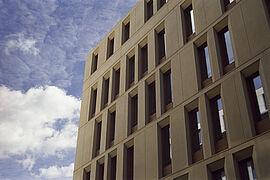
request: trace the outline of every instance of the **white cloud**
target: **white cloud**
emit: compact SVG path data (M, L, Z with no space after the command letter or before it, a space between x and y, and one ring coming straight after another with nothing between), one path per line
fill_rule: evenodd
M72 177L73 173L74 165L74 163L72 163L68 166L59 167L57 166L52 166L48 168L40 168L39 170L40 174L37 176L40 177L48 179L54 179L59 178Z
M14 34L9 36L14 38L12 39L7 41L5 50L5 54L8 55L9 55L10 50L14 49L18 49L24 52L35 55L35 56L38 55L39 51L39 49L35 47L36 42L37 41L33 39L29 39L25 38L23 34L21 33L17 33L19 34Z
M76 121L79 117L80 100L72 96L67 95L65 91L56 87L52 86L33 88L24 93L20 91L15 91L1 85L0 90L0 138L0 159L12 157L14 155L23 155L27 158L17 161L25 168L29 170L33 168L35 162L35 158L44 157L51 155L56 155L61 157L64 152L70 149L74 149L76 145L77 128Z

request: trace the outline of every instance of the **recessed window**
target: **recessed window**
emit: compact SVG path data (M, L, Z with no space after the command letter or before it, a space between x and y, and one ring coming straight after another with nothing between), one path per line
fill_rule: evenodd
M130 37L130 22L125 23L127 24L123 24L123 45Z
M149 20L153 15L153 0L149 0L146 5L147 7L146 16L146 20Z
M127 148L126 159L125 168L126 166L125 170L126 168L125 179L128 180L133 180L134 178L134 146L130 146L132 147Z
M97 93L97 89L92 89L91 97L90 104L90 118L88 119L90 119L95 116L96 109L96 105Z
M98 164L97 172L98 170L97 177L98 175L97 179L100 180L104 180L104 163L100 164Z
M230 9L236 4L235 0L224 0L224 4L225 10L229 10Z
M107 58L108 58L113 55L114 51L114 37L110 38L108 40L108 53Z
M130 131L130 135L131 134L137 130L138 116L138 96L137 94L135 95L134 96L130 98L130 129L131 127Z
M116 180L116 170L117 160L117 156L113 156L115 157L110 157L110 170L108 174L108 180Z
M218 32L219 45L221 58L222 62L223 69L223 73L225 74L233 70L235 66L235 61L233 53L231 40L229 30L227 25L226 27L222 29L222 30Z
M93 54L92 65L92 67L91 74L95 72L97 70L98 58L98 54Z
M155 85L155 81L153 82L152 83L148 85L148 106L149 122L150 122L156 118L156 94Z
M171 161L172 158L171 153L171 143L170 130L170 126L169 124L164 127L161 128L161 146L162 162L162 177L166 176L170 174L171 174L172 170Z
M254 167L253 161L251 157L246 159L245 159L238 162L240 176L241 180L255 180L257 179Z
M166 61L166 51L165 42L166 38L165 29L163 29L159 32L158 32L157 36L158 40L157 44L158 46L158 64L162 63L165 59Z
M226 178L224 168L220 169L219 169L213 172L212 173L212 180L226 180Z
M88 171L84 170L84 180L90 180L90 175L91 175L90 171Z
M112 111L114 112L109 112L109 117L108 128L109 126L108 131L108 136L109 134L108 143L107 148L108 146L108 148L113 146L114 145L115 133L115 125L116 115L116 111Z
M270 18L270 1L268 0L264 0L265 4L267 10L268 18Z
M103 100L103 104L102 109L106 107L107 107L108 103L109 88L109 78L105 79L104 80L104 84L103 97L102 95Z
M184 26L186 37L186 42L194 38L195 36L195 27L194 18L194 14L192 6L192 4L190 4L186 9L185 7L184 12L185 28Z
M113 95L113 99L115 99L119 96L120 82L120 68L116 70L114 70L114 86Z
M100 147L101 135L102 121L98 122L96 122L96 126L95 137L95 144L94 148L95 146L94 153L94 157L98 156L100 153Z
M141 77L143 77L147 74L148 70L148 46L147 44L145 45L141 48Z
M128 64L127 62L128 68L128 84L129 86L127 87L130 87L134 85L135 83L134 84L135 78L135 55L134 55L128 59Z
M163 4L164 6L167 2L167 0L158 0L158 8L159 10L162 6L163 8Z
M259 134L268 130L269 128L270 130L270 121L268 115L268 109L266 104L264 91L259 73L258 71L246 78L246 79L249 97L251 108L252 113L255 126L256 134Z
M191 145L192 163L198 162L199 161L203 159L202 141L201 129L199 112L198 108L195 108L195 109L189 112L188 111L189 121L190 133Z
M196 49L198 50L199 62L200 67L201 79L202 87L205 87L212 83L212 76L210 64L208 48L207 43L207 41L200 46Z
M222 103L222 101L220 95L218 95L216 96L210 100L210 105L212 118L213 128L213 132L215 143L215 147L216 153L221 151L227 148L228 146L226 135L226 129L223 110Z
M163 88L164 106L165 106L164 109L165 112L170 109L171 109L173 105L172 102L173 102L172 99L172 87L171 74L171 70L169 70L164 73L163 74L163 86L164 90Z

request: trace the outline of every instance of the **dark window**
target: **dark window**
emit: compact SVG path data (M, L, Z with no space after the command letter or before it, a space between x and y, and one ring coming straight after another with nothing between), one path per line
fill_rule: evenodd
M231 8L232 8L232 6L236 3L235 0L224 0L224 4L225 10L227 10Z
M191 39L192 39L191 35L195 34L195 29L194 16L193 12L192 3L191 5L187 7L184 11L185 23L184 22L185 26L185 29L187 41Z
M116 112L114 111L115 112L111 112L109 115L109 121L110 119L109 124L109 147L112 147L114 145L115 133L115 124Z
M266 6L268 13L267 11L268 15L268 19L270 15L270 1L268 0L264 0Z
M131 117L130 117L131 119L131 133L135 132L137 130L138 114L138 95L134 95L136 96L131 97L131 107L130 111L131 115L130 113Z
M148 48L147 43L145 46L141 48L141 69L142 77L147 73L148 69Z
M162 176L165 176L171 173L171 146L170 129L169 125L165 126L166 127L161 128L161 143L162 165Z
M98 170L98 180L103 180L104 178L104 163L100 164L99 163Z
M85 170L84 175L84 180L90 180L90 171L86 172Z
M114 99L115 99L119 96L120 82L120 69L119 69L115 71L115 77L114 81L115 79L114 86Z
M96 106L97 91L97 89L93 90L92 89L91 101L90 108L91 106L90 111L90 118L89 119L95 116Z
M238 162L240 174L241 180L255 180L257 179L252 158L251 157L246 159L245 159Z
M129 66L129 87L131 87L134 83L135 78L134 80L135 77L135 56L132 56L129 60L128 64Z
M108 105L108 101L109 89L109 78L105 80L104 83L104 95L103 96L104 100L103 104L104 102L103 107L103 108L107 106Z
M209 55L207 43L206 41L205 43L198 47L199 62L200 66L201 77L202 83L202 87L206 87L208 85L212 82L211 77L211 70L209 58Z
M153 15L153 0L151 0L147 2L147 20L151 18Z
M93 73L97 70L98 58L98 54L94 55L93 54L92 68L91 74L92 73Z
M109 40L109 46L108 49L109 47L108 55L108 59L114 52L114 38L110 39Z
M97 128L96 131L97 132L96 135L96 146L95 153L96 151L96 156L98 156L100 152L100 145L101 135L102 121L100 121L99 123L98 121L96 128Z
M166 5L167 0L159 0L159 5L160 3L159 8L161 8L165 3Z
M110 169L111 167L110 172L110 176L108 176L108 180L116 180L116 170L117 156L113 156L115 157L111 157L110 160L111 160L110 165Z
M264 93L264 88L263 90L261 79L258 71L246 78L246 79L248 90L249 98L251 106L251 109L256 129L256 133L259 134L269 129L270 127L270 122L268 118L268 111L265 100Z
M164 29L158 33L158 59L160 64L163 60L163 57L164 59L166 55L165 42L165 35L166 37L165 33L165 29Z
M215 139L216 152L218 152L227 148L226 130L223 110L222 103L220 95L218 95L216 96L210 100L211 114L212 114L213 128L214 139Z
M198 161L202 159L203 159L202 142L201 130L200 123L199 111L198 108L195 108L195 109L191 111L188 113L189 117L190 133L191 142L192 160L193 163Z
M225 171L224 173L224 168L220 169L219 169L213 172L212 173L212 180L226 180Z
M163 79L164 93L164 97L165 111L171 108L172 106L172 94L171 79L171 70L169 70L163 74Z
M156 111L156 95L155 86L155 82L152 82L152 83L148 85L148 94L149 102L148 100L149 106L149 115L150 117L149 118L151 122L152 118L156 118L151 116L155 115Z
M132 146L128 148L127 151L126 167L126 178L124 179L129 180L133 180L134 163L134 147Z
M231 41L229 30L227 26L226 27L222 29L222 30L218 32L219 45L221 58L222 62L223 70L224 74L231 71L235 66L233 53Z
M124 25L124 38L123 36L124 40L123 38L123 43L127 41L129 39L130 35L130 22L128 22L128 23Z

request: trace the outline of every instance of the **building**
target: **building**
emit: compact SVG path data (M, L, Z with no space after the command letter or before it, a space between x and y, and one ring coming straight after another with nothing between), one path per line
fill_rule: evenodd
M74 180L123 180L145 180L160 179L164 180L239 179L270 179L270 121L268 111L270 107L270 0L140 0L129 12L89 54L86 59L85 72L74 174Z

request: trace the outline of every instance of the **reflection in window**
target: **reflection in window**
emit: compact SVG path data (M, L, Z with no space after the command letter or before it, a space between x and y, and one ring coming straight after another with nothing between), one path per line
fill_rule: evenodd
M245 159L239 162L239 168L240 172L241 180L255 180L257 179L252 158L247 158L249 159Z

